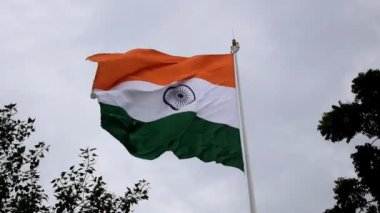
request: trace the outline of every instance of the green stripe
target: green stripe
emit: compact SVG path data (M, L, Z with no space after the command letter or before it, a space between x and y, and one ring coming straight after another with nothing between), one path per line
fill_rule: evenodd
M137 157L151 160L157 158L166 151L171 151L180 159L184 159L196 157L205 162L215 161L224 165L238 168L243 171L243 166L242 153L240 141L239 129L222 124L214 123L200 118L193 112L187 112L174 114L152 122L142 122L134 119L128 115L126 111L119 107L100 103L101 113L101 126L122 143L131 154Z

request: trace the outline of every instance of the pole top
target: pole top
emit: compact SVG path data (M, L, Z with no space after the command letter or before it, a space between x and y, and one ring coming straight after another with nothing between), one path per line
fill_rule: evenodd
M238 52L240 48L239 43L240 42L238 42L234 39L232 39L231 53L234 54Z

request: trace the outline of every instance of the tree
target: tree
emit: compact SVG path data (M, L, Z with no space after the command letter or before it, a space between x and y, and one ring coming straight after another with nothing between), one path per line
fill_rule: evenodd
M356 151L351 156L357 177L353 178L340 178L335 181L336 185L334 189L336 203L334 207L325 211L325 213L354 213L358 212L369 213L380 213L380 148L377 143L380 137L380 70L373 70L371 69L364 73L360 73L352 82L352 92L355 96L354 101L345 103L339 101L338 105L333 105L331 111L323 114L322 118L319 122L318 129L325 139L335 143L344 140L349 143L353 137L359 134L366 136L372 141L356 146Z
M43 188L38 182L40 177L38 167L41 160L49 150L49 146L42 142L40 142L28 150L24 144L25 140L35 131L34 124L35 119L28 118L26 121L16 119L17 109L15 104L9 104L0 109L0 212L21 213L50 212L132 212L131 207L140 201L148 199L148 193L149 185L144 179L135 184L133 188L128 188L123 196L119 196L106 190L106 184L101 176L96 175L95 164L96 156L94 148L81 149L80 157L82 161L76 166L71 166L68 171L62 172L59 177L51 181L55 198L55 203L49 203L48 197Z

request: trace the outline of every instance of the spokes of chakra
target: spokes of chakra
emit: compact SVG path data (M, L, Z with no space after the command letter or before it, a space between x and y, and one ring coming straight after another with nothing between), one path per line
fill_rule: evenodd
M164 93L163 98L164 102L168 105L174 110L178 110L183 107L192 103L196 100L195 94L189 86L183 84L179 84L181 85L172 86L166 89Z

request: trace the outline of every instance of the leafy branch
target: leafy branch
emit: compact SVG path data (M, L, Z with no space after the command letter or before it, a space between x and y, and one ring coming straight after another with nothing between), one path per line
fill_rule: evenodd
M35 119L28 118L25 122L15 118L17 111L16 104L9 104L0 109L0 212L21 213L58 212L132 212L131 207L138 204L139 201L148 199L149 185L144 179L135 184L133 189L128 188L124 196L118 196L108 191L102 176L97 176L95 168L96 158L95 148L80 149L81 152L79 156L82 161L76 166L71 166L68 171L61 172L59 176L51 181L56 201L51 207L47 205L49 198L40 184L38 183L40 176L38 169L41 160L49 150L50 146L41 141L28 150L24 144L25 140L35 131L34 126Z

